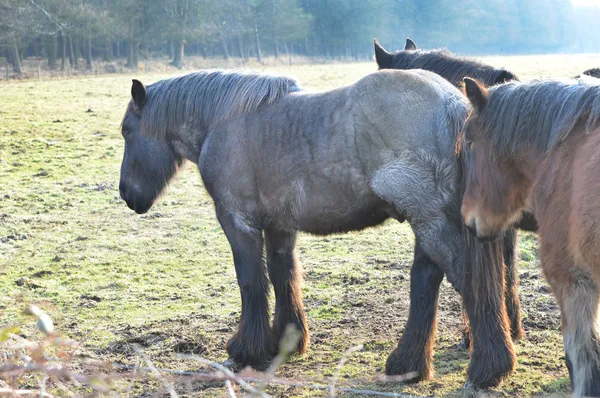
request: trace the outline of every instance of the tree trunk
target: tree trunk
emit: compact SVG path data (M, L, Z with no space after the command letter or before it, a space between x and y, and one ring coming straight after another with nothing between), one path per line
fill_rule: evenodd
M257 60L261 65L262 63L262 58L260 42L258 26L256 20L255 21L255 29L256 49L256 54Z
M60 53L61 57L61 65L60 70L63 71L65 70L65 63L67 55L66 37L62 31L60 33L60 39L61 49Z
M139 49L140 45L139 42L135 42L133 46L133 59L136 70L137 70L139 63Z
M185 47L185 42L182 40L178 40L175 44L174 55L171 65L179 69L183 69L183 63Z
M237 35L239 50L241 58L243 58L246 62L248 58L244 50L244 47L242 38L241 34L238 33Z
M73 44L73 40L72 35L69 35L68 37L68 41L69 47L68 45L69 53L69 58L70 66L73 68L75 65L75 57Z
M112 45L110 42L106 42L105 47L104 45L103 60L107 62L112 60L113 56Z
M79 40L78 36L75 36L74 42L73 45L73 59L74 63L73 67L77 69L79 66L80 53L79 48Z
M85 53L86 69L91 70L92 68L92 49L91 34L92 33L88 32L85 45Z
M33 44L32 51L32 53L34 57L39 58L40 56L40 37L36 38Z
M114 48L115 54L116 59L119 59L121 57L120 46L120 41L117 41L113 44L115 44L115 50Z
M79 37L75 35L75 43L73 43L73 62L75 69L79 68L79 59L81 58L81 54L79 51Z
M18 50L16 36L14 42L9 49L10 60L12 64L13 70L17 75L21 75L24 73L23 72L19 56L19 52Z
M127 60L126 67L134 69L134 59L133 55L134 53L133 48L133 44L131 40L129 42L128 40L127 53Z
M227 61L229 60L229 52L227 48L227 44L224 38L222 36L221 38L221 42L223 54L224 59Z
M137 44L133 41L135 40L130 40L128 41L128 45L127 62L126 67L137 70L138 67L136 50Z
M175 59L175 55L174 44L173 40L169 40L168 47L169 55L169 59L170 57L173 61Z
M58 44L58 33L55 34L50 37L50 41L48 53L48 67L51 69L56 69L57 67Z

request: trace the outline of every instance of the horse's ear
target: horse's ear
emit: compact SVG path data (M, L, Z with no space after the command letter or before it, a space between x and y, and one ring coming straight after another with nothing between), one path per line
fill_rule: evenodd
M417 50L417 46L415 42L412 39L408 38L406 39L406 43L404 49L405 50Z
M488 99L488 92L486 88L478 81L474 79L466 77L463 81L465 86L463 87L465 94L470 101L475 110L480 111L487 105Z
M377 39L374 39L375 56L379 69L389 69L392 65L393 55L385 50L380 44Z
M145 104L147 98L146 93L146 89L142 82L138 81L140 80L133 79L132 82L131 94L134 102L135 107L139 110L141 110Z
M501 84L509 81L518 80L517 76L510 72L506 70L502 70L498 76L495 80L494 84Z

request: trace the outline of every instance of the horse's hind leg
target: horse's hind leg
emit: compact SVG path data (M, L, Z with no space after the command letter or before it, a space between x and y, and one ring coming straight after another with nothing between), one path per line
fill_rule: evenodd
M597 323L598 319L599 293L598 285L594 282L588 273L575 267L545 263L544 268L561 308L563 337L566 354L566 359L569 370L574 397L587 396L596 397L600 396L600 337ZM565 277L564 272L568 269L569 275Z
M505 300L507 312L510 322L512 341L519 341L523 336L523 332L521 320L521 311L519 294L518 289L518 266L517 262L518 258L517 253L517 234L516 230L512 229L505 233L503 245L504 245L505 281Z
M242 309L238 332L227 342L227 350L230 357L239 365L244 366L249 365L258 369L264 368L273 357L273 348L271 332L269 321L268 295L269 283L266 273L266 268L262 259L263 243L261 231L247 224L242 218L217 207L217 216L232 248L238 284L241 291Z
M274 343L278 344L283 336L287 324L292 324L303 334L297 346L297 352L304 353L309 342L309 334L302 299L302 269L295 254L296 232L286 232L269 228L265 232L267 255L267 262L269 277L274 287L276 299L275 314L273 328Z
M396 349L389 356L386 363L386 375L403 375L413 371L418 373L411 381L416 381L431 378L433 374L432 361L436 327L437 303L439 287L444 275L441 269L429 258L421 247L417 238L414 253L414 260L411 271L410 304L409 317L404 331Z

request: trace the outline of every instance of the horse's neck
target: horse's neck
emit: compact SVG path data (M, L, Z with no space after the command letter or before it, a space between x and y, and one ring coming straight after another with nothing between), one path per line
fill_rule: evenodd
M183 124L179 128L173 135L170 142L174 150L180 157L191 161L197 164L201 150L207 135L207 128L200 126L195 126L187 124Z

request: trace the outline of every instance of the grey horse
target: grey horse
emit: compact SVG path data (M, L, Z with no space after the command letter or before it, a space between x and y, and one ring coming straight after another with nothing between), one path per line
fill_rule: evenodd
M120 192L129 207L139 213L147 212L185 158L197 164L205 187L214 201L217 217L231 246L242 300L242 312L238 330L227 344L227 352L239 364L261 368L272 358L286 325L294 324L303 334L297 351L305 352L309 339L301 292L301 267L294 254L298 230L321 235L365 229L391 218L409 222L416 236L416 265L411 272L411 307L405 333L386 363L386 374L418 373L414 380L431 377L438 288L444 274L465 300L473 334L473 353L468 373L470 382L479 387L493 386L514 369L514 354L508 333L509 325L502 299L502 251L470 238L459 213L462 190L461 158L457 158L453 147L470 110L466 97L443 78L428 71L382 71L371 74L350 85L326 92L305 92L293 78L245 72L205 71L158 82L147 87L134 79L131 100L121 126L126 145L121 171ZM269 280L274 287L276 302L274 323L271 328L268 302ZM266 249L266 267L262 259Z

